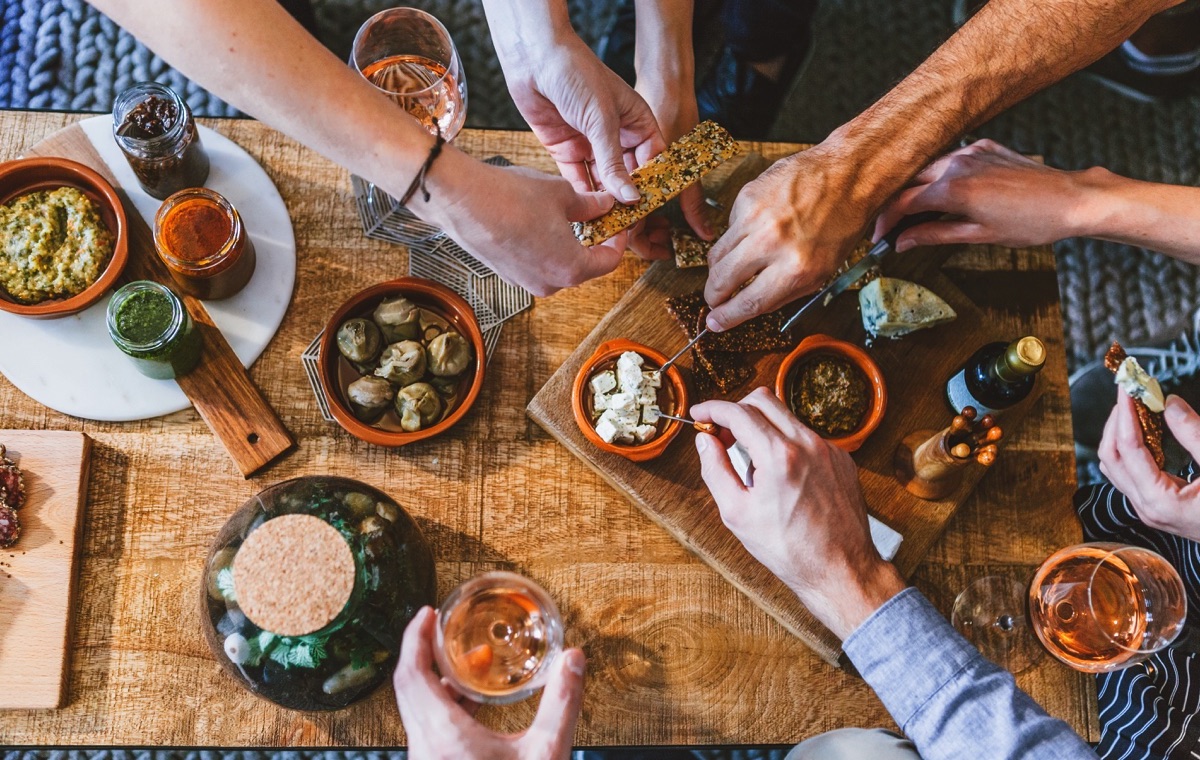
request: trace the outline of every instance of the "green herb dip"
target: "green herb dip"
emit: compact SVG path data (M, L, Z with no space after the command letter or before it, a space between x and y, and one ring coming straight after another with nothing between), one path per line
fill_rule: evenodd
M201 349L200 336L178 297L171 291L155 283L142 281L128 284L115 294L109 308L109 332L116 345L135 361L136 366L143 374L156 379L172 379L185 374L193 369L199 360ZM182 319L177 323L175 317L177 308L181 313Z

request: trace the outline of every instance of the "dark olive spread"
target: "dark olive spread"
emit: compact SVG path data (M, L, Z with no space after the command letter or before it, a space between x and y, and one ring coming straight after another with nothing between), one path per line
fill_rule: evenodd
M118 134L142 140L160 137L166 134L179 117L179 111L175 104L165 98L153 96L135 106L124 119L118 130Z
M114 107L114 136L142 187L149 195L161 200L182 189L202 186L208 176L210 166L208 156L202 145L194 120L185 102L169 88L155 83L141 83L131 87L119 96Z
M792 409L799 419L823 437L829 438L845 436L859 428L870 406L871 391L868 379L860 369L851 362L843 358L826 354L816 356L801 364L793 373L789 402Z

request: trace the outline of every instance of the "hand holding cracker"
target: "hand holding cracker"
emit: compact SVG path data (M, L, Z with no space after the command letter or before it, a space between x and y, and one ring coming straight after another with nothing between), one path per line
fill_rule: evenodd
M1139 517L1145 525L1194 540L1200 540L1200 480L1190 483L1161 469L1145 444L1133 399L1123 392L1117 392L1117 404L1106 425L1099 451L1101 471L1128 499ZM1200 459L1200 416L1182 399L1176 396L1168 396L1163 417L1172 434L1194 459Z

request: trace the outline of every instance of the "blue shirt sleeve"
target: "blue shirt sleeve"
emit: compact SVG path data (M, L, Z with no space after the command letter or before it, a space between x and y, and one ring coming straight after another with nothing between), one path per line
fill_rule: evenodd
M1091 749L1065 722L1051 717L1017 686L1011 674L985 659L974 646L960 636L921 593L909 587L883 605L844 642L845 652L925 760L973 758L1038 760L1044 759L1096 758Z

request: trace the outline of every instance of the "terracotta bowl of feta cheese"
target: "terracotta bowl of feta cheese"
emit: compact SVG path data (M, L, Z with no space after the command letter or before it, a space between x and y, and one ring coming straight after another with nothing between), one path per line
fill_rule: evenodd
M599 449L638 462L648 461L661 455L684 426L682 422L659 417L659 412L683 417L688 408L686 385L680 372L672 365L664 375L656 370L669 359L663 353L625 338L602 343L581 368L573 384L572 401L574 417L585 438Z

